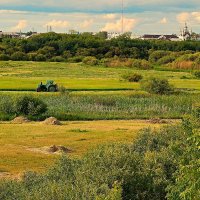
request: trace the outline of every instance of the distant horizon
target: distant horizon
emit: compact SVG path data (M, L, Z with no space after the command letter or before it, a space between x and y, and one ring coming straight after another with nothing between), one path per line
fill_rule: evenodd
M0 22L0 30L7 32L8 31L18 31L27 32L34 29L34 31L41 33L46 32L47 26L52 26L52 30L59 33L65 33L72 29L82 32L97 32L101 31L114 32L121 32L121 6L122 0L114 0L110 1L103 0L93 3L93 0L74 0L73 2L64 0L46 0L42 2L35 0L31 2L27 2L24 0L1 0L0 5L0 16L2 20ZM131 0L124 0L124 31L127 32L129 31L136 35L151 34L180 34L180 29L184 27L184 23L187 22L190 29L197 33L200 33L200 3L196 0L191 0L189 3L185 0L180 0L177 2L170 0L153 0L149 2L142 0L135 0L134 2Z

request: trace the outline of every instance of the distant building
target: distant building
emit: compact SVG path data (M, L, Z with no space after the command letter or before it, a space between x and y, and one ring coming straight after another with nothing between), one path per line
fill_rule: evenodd
M6 32L0 31L0 38L20 38L21 36L21 34L16 32Z
M180 40L178 36L174 34L170 35L159 35L155 34L157 35L146 34L142 36L141 35L140 39L145 40L164 40L175 41L179 41Z
M184 41L193 39L192 38L192 31L190 32L188 28L187 23L185 23L185 28L184 26L183 31L182 29L179 36L180 40Z
M118 32L108 32L107 38L110 39L116 38L120 36L122 34Z

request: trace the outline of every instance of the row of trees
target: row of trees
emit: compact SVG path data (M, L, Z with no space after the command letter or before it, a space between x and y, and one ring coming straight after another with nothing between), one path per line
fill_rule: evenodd
M23 60L44 61L48 60L53 61L63 61L69 59L73 57L81 57L92 56L98 59L107 58L111 58L116 56L122 58L149 59L149 54L153 51L159 50L176 52L183 51L190 51L195 52L200 51L200 42L194 41L175 42L167 41L150 41L136 40L132 39L126 34L117 38L109 40L106 39L103 34L91 35L90 33L76 34L58 34L53 32L51 33L46 33L33 36L26 40L5 38L0 42L0 60Z

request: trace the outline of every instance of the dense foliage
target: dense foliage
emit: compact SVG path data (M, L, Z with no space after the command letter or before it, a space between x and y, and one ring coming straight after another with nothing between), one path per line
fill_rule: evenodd
M98 59L118 57L123 58L127 58L145 60L143 59L149 60L153 63L168 64L166 63L172 62L181 55L188 54L192 54L196 52L200 51L200 43L196 41L173 42L169 41L147 41L131 39L128 35L124 35L114 39L108 40L100 35L101 34L92 35L89 33L85 33L77 35L75 34L58 34L53 32L51 33L46 33L32 36L28 39L20 40L22 39L14 39L4 38L0 43L0 60L18 60L45 61L47 60L50 61L60 62L68 60L70 61L82 61L83 58L88 56L94 60L94 56L97 60ZM200 61L199 56L197 56L197 61ZM146 64L142 61L144 65L148 65ZM72 58L76 57L74 60Z
M146 129L142 130L132 145L114 144L102 146L88 153L81 160L73 160L63 156L56 165L44 174L38 174L31 172L26 173L21 181L2 181L0 185L0 199L9 200L13 199L28 200L42 199L49 200L74 200L78 199L87 200L97 200L101 199L116 200L150 200L163 200L168 198L170 200L197 200L199 195L199 133L199 126L195 123L197 119L193 117L183 121L182 126L176 125L165 127L160 130L154 130Z

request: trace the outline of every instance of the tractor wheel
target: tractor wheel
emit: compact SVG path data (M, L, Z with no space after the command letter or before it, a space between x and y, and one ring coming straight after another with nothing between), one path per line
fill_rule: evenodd
M48 92L56 92L57 91L56 86L51 86L48 88Z

